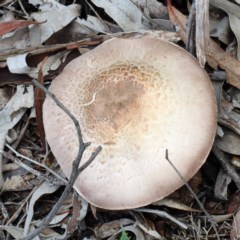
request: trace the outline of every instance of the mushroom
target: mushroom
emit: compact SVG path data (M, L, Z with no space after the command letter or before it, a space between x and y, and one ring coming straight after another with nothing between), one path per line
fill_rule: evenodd
M91 143L84 154L81 164L85 162L98 145L102 145L103 149L91 165L81 173L74 185L75 190L90 203L100 208L114 210L135 208L146 205L163 198L182 186L183 182L165 158L167 148L172 162L187 181L197 172L208 156L215 136L217 113L216 103L212 85L206 73L192 56L178 46L151 36L142 37L125 39L115 38L107 41L94 49L75 59L67 65L61 74L52 82L50 89L79 121L82 129L84 141ZM79 147L75 128L69 117L47 96L43 108L43 118L47 140L57 160L66 176L70 176L72 164Z

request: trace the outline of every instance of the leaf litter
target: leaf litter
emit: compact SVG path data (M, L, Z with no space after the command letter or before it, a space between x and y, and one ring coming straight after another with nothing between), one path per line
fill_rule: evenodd
M34 96L45 97L35 93L27 80L21 86L23 74L35 79L39 78L39 69L42 73L42 80L47 84L58 74L62 65L70 53L76 49L82 53L81 46L88 50L117 34L125 37L142 34L165 34L169 40L179 43L179 39L188 44L187 27L191 24L187 6L180 3L171 5L171 1L141 0L127 0L121 1L99 0L75 2L71 4L55 1L30 0L29 3L6 1L2 4L0 26L0 55L2 76L9 76L1 81L0 95L1 105L0 120L1 152L12 153L5 143L12 145L17 152L30 152L31 158L42 165L31 163L25 169L16 162L12 165L11 159L1 155L3 162L1 168L3 189L1 199L2 211L0 233L4 238L8 235L10 239L19 239L35 229L49 212L49 202L52 207L61 195L62 188L65 184L60 178L58 186L49 182L49 168L59 171L49 149L43 147L36 124L41 122L39 114L31 117ZM77 197L72 191L68 197L71 201L66 200L60 211L42 233L34 239L103 239L201 239L205 238L216 239L216 235L207 223L202 220L205 216L197 206L194 198L187 197L192 206L185 204L182 195L178 200L164 199L142 210L118 212L110 212L97 209L92 214L85 200ZM232 166L239 178L239 171L236 163L239 155L240 116L239 112L240 100L239 96L240 82L239 43L240 39L239 22L239 1L211 0L209 10L201 11L202 6L207 8L207 1L199 1L196 8L198 20L196 40L204 40L196 43L198 57L202 67L206 63L208 72L213 81L220 81L216 88L219 112L218 121L219 127L216 145L224 154L225 164ZM231 172L225 173L215 157L211 155L202 170L198 197L205 203L205 207L219 224L218 233L221 239L237 239L239 235L239 200L237 187L231 185ZM45 175L42 179L30 172L29 168ZM9 86L12 90L12 94L6 98L6 93ZM16 75L13 86L9 79ZM210 30L204 24L210 20ZM215 190L223 189L224 196ZM228 200L235 197L235 202ZM36 111L41 107L35 105ZM45 56L47 60L41 64ZM224 71L224 79L220 76ZM27 162L22 157L20 161ZM171 219L164 219L168 215ZM183 10L184 14L177 9ZM36 64L32 65L33 59Z

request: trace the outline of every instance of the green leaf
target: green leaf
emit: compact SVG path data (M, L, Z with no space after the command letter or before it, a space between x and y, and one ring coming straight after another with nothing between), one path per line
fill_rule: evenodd
M127 232L123 229L122 228L122 232L119 240L131 240L129 236L128 238Z

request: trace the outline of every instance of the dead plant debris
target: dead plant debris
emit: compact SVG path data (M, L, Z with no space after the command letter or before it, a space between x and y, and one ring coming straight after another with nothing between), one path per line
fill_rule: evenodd
M0 0L0 185L1 189L0 204L0 239L80 239L87 240L106 239L110 240L119 239L123 240L168 239L225 239L236 240L240 238L240 110L240 0L205 0L187 1L175 0L78 0L74 1L40 0ZM97 148L84 167L78 168L83 153L90 143L84 143L78 123L67 109L56 100L63 110L69 114L75 124L80 143L79 154L74 162L72 174L68 181L63 174L46 142L42 122L42 105L45 95L40 88L44 89L46 94L50 94L42 85L48 87L54 79L70 61L105 41L114 37L128 38L133 36L139 37L144 35L155 35L175 43L184 48L198 58L200 64L208 73L213 83L218 103L218 127L212 152L199 172L184 186L166 198L143 208L120 211L108 211L96 208L78 195L72 187L77 176L96 157L101 148ZM194 190L189 192L188 187Z

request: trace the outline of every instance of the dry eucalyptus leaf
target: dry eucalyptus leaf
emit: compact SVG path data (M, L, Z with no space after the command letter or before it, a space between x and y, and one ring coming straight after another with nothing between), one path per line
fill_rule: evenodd
M61 4L57 1L53 0L46 0L48 1L42 0L29 0L29 3L37 7L39 7L40 10L43 11L55 10L64 9L65 7L65 6Z
M15 20L15 14L11 11L5 11L5 12L1 14L0 21L1 22L5 22Z
M40 39L40 43L42 43L48 39L50 37L56 32L60 30L71 22L77 17L79 16L80 12L80 5L76 4L72 4L72 5L67 6L63 9L53 10L51 10L44 12L33 13L32 16L36 21L41 22L43 23L35 27L34 25L31 29L35 34L35 31L39 29L41 33ZM34 36L34 34L31 35Z
M217 8L219 8L226 12L230 13L231 14L235 15L235 16L240 18L240 6L237 6L239 5L232 3L234 2L223 0L210 0L210 4Z
M45 228L38 237L39 237L39 240L66 240L67 239L66 236L67 229L66 231L65 225L64 225L60 227L64 229L64 230L63 234L57 233L59 232L54 231L54 229L50 228ZM33 223L37 226L39 226L41 223L41 221L36 221ZM34 231L35 229L36 228L31 228L31 231ZM38 240L38 239L33 238L35 239L32 240Z
M100 227L96 227L94 230L96 237L101 239L104 238L112 236L118 234L120 229L125 226L128 225L133 224L134 222L133 220L127 219L118 219L120 220L116 220L106 223L102 224Z
M149 213L154 214L160 217L165 218L177 224L184 229L188 229L188 226L182 222L177 219L173 217L169 214L166 212L158 210L153 209L141 208L137 208L139 209L135 209L134 211L142 213Z
M240 157L238 156L233 156L231 160L231 162L235 167L240 168Z
M16 56L8 57L7 60L7 64L10 71L10 72L20 74L26 74L33 78L37 79L38 77L38 72L39 72L38 68L33 67L29 67L26 60L28 54L21 54ZM65 51L61 51L56 54L52 55L51 56L47 58L42 67L42 72L43 76L48 75L49 71L53 71L57 69L60 65L61 63L65 61L66 58L70 51L66 50Z
M228 13L229 17L230 23L231 28L234 33L235 36L237 40L238 45L237 52L237 57L239 61L240 59L240 27L239 29L240 23L240 18L237 17L232 14Z
M26 236L28 234L30 225L31 223L32 218L34 214L34 206L36 202L42 195L46 194L50 194L56 191L59 187L59 186L50 185L48 182L43 182L33 194L29 203L29 205L27 213L27 217L25 221L24 230L24 236Z
M234 108L232 104L227 101L228 100L223 99L222 102L221 107L222 105L220 115L218 121L221 125L225 126L232 130L239 135L240 135L240 125L239 118L240 120L240 115L238 112L234 111Z
M230 94L232 102L232 106L235 108L240 108L240 90L235 88L231 88L231 90L229 94Z
M36 176L32 174L27 174L23 175L20 175L12 176L6 179L4 182L2 191L4 192L15 191L24 191L33 189L38 183L39 185L40 180L36 179Z
M0 111L4 108L10 99L11 97L9 93L8 94L8 89L3 87L4 88L0 88Z
M222 138L217 138L216 143L219 149L220 149L225 152L235 155L240 155L240 139L239 135L238 135L232 131L227 129L224 129L224 134Z
M240 235L240 210L239 210L234 217L233 226L233 228L230 235L231 239L232 240L234 240L239 239Z
M220 21L212 28L210 33L211 37L215 37L219 39L218 40L228 45L232 41L231 30L230 26L229 19L228 17L225 17Z
M76 33L76 35L79 34L83 34L83 35L87 34L91 34L95 33L95 31L91 29L86 26L85 27L84 21L83 19L77 18L76 20L71 23L71 24L67 26L68 30L71 30L69 31L73 34ZM80 37L79 39L81 39Z
M84 19L77 19L76 21L82 25L92 30L93 32L98 33L109 33L109 29L105 26L107 25L103 23L99 18L89 15L88 15L86 20Z
M239 27L240 23L240 7L237 5L229 1L221 0L211 0L210 3L216 7L221 9L226 12L229 16L230 25L233 32L236 37L238 44L237 57L239 61L240 58L240 45L239 47L240 41L240 31Z
M48 224L53 225L60 223L64 218L66 218L69 214L69 212L64 212L66 213L59 214L54 216L54 217L50 223Z
M210 38L208 48L206 54L207 60L210 66L215 69L219 66L220 67L226 71L227 75L227 81L232 85L238 88L240 88L240 62L236 59L231 56L227 53L216 43L212 40ZM171 22L179 28L179 34L181 38L185 43L187 42L186 29L184 26L186 26L187 20L186 16L179 12L176 8L172 7L173 12L170 16L170 18Z
M36 22L28 20L12 20L14 21L4 22L0 23L0 36L1 36L9 32L11 32L19 28L28 26L32 24L36 24Z
M209 37L209 0L197 0L199 1L195 1L196 9L196 51L197 57L199 61L201 67L204 67L206 60L206 54L205 56L206 49L208 45Z
M81 207L79 216L78 221L82 221L86 216L87 215L88 205L89 205L87 201L79 196L81 203Z
M30 25L32 24L36 24L36 22L28 20L15 20L8 22L4 22L0 23L0 36L4 35L5 34L13 31L19 28L25 27Z
M162 19L167 19L168 17L167 7L165 6L161 3L156 0L131 0L134 4L138 6L142 9L144 14L148 17Z
M18 164L14 163L7 163L9 164L4 164L3 167L2 171L3 169L3 172L14 171L19 169L20 167Z
M31 86L26 87L23 85L17 85L17 90L13 97L11 99L6 105L0 113L0 150L3 150L3 148L5 144L6 137L8 133L9 129L13 128L19 121L28 108L34 107L33 106L33 101L34 97L33 92L33 87ZM1 157L3 155L0 155L0 159Z
M4 230L8 232L10 235L16 239L19 239L23 237L23 229L18 227L3 225L5 226L1 225L0 226L0 230Z
M136 225L145 233L149 235L155 239L159 239L163 240L165 239L161 237L159 233L155 230L154 230L149 227L147 227L142 224L137 222Z
M87 213L88 206L88 202L82 198L75 192L74 193L72 196L72 216L70 217L65 221L67 226L66 225L67 233L67 239L71 239L70 238L74 232L79 226L81 221L86 217Z
M26 60L27 54L22 54L18 55L7 58L7 62L8 68L11 73L24 74L24 73L33 74L37 74L38 71L37 68L30 68L28 65Z
M216 215L211 215L211 216L214 220L216 223L224 222L225 221L231 218L232 218L233 214L232 213L230 214Z
M26 87L22 85L18 85L17 88L16 92L0 113L0 151L3 151L8 133L10 129L12 129L20 120L27 109L32 107L33 105L33 87L31 86ZM2 188L4 181L3 182L2 168L2 154L0 154L0 185Z
M148 19L144 16L142 12L134 3L129 0L92 0L93 3L99 7L104 8L105 12L124 30L122 31L136 31L142 29L151 29L154 24Z
M28 46L30 45L30 40L29 29L28 27L25 27L18 29L14 32L12 36L9 36L4 38L0 40L0 52L1 52L12 49L23 49Z
M200 210L192 208L184 204L173 199L167 198L163 198L165 199L162 199L156 202L152 203L152 205L161 206L165 206L176 209L186 211L197 212L201 212Z
M214 194L215 198L226 201L228 198L228 189L229 185L232 181L231 177L227 174L228 173L221 168L220 169L215 183L214 190Z

